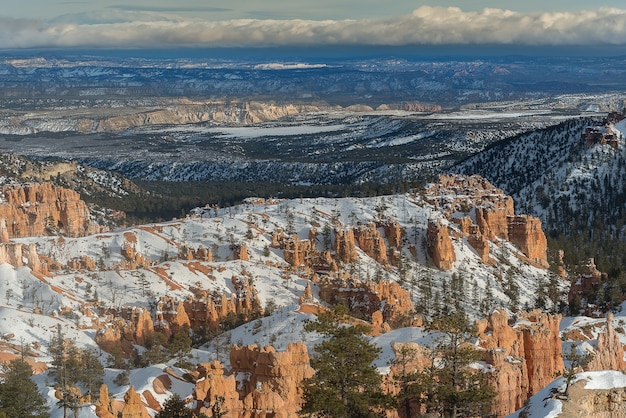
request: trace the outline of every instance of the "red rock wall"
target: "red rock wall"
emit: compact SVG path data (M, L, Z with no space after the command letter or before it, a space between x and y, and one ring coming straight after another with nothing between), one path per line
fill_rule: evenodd
M384 322L392 322L402 316L412 313L414 309L409 293L396 283L384 280L378 282L370 281L366 282L355 278L330 277L326 276L321 279L319 284L320 292L320 298L324 301L331 304L341 303L347 306L351 312L371 319L374 312L381 311Z
M561 341L559 331L560 315L550 315L535 311L528 313L520 313L522 321L513 329L508 323L508 317L505 311L494 311L488 319L478 322L479 342L480 346L487 350L485 361L495 368L492 379L497 395L494 412L498 416L505 416L522 407L525 401L531 396L553 381L556 376L564 371Z
M41 261L37 252L36 251L36 244L6 243L0 243L0 264L5 263L12 265L14 267L21 267L25 265L29 267L33 273L38 274L45 275L49 274L47 263Z
M193 394L193 398L196 400L197 408L196 412L199 414L203 413L208 416L212 416L211 408L217 402L221 402L220 408L222 413L226 412L223 418L235 418L241 416L243 412L243 403L239 398L239 394L237 390L237 382L234 375L225 376L223 367L221 363L215 361L210 363L202 363L198 365L197 370L194 374L196 378L196 382Z
M538 218L526 215L521 215L517 216L512 216L508 218L508 234L510 242L519 247L522 253L534 262L546 268L549 266L547 260L547 240L543 231L541 222Z
M618 334L615 331L612 324L614 317L612 313L607 315L606 327L604 332L598 335L596 350L590 363L587 365L586 370L590 371L601 370L615 370L622 371L626 370L626 363L624 360L624 350Z
M477 250L483 262L489 261L488 248L485 241L493 241L497 239L509 241L520 248L521 252L533 262L544 268L548 268L547 255L547 241L539 219L528 215L515 215L513 199L481 177L476 175L472 176L442 175L437 182L428 186L425 195L426 200L442 210L448 219L454 221L465 236L472 235L469 240L471 245ZM467 216L459 218L459 212L469 214L474 210L475 222L479 234L474 232Z
M230 361L233 373L238 373L249 378L243 382L240 392L240 397L243 401L244 414L248 411L266 411L267 416L279 416L287 418L296 418L303 402L301 384L303 380L313 376L314 370L310 367L308 352L303 342L289 344L286 352L276 352L272 346L261 348L255 345L244 347L233 346L230 357Z
M31 184L20 186L4 186L2 190L3 198L0 203L0 218L5 220L9 238L15 238L31 236L39 236L63 234L72 237L82 236L96 231L95 225L91 224L89 211L85 203L76 192L64 188L56 187L49 183Z
M359 225L354 231L354 237L359 246L367 255L375 260L379 263L384 265L388 264L387 255L387 249L383 238L377 229L376 224L372 222L366 225Z
M356 251L354 231L351 229L340 229L335 231L335 236L334 247L333 247L337 260L346 263L352 263L358 260L358 256Z
M436 267L442 270L450 270L456 260L456 256L454 250L447 226L440 222L430 222L429 220L427 231L427 250Z

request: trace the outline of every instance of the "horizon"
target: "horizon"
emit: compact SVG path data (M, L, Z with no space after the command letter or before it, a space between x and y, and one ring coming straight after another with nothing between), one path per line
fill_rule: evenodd
M280 62L297 62L308 61L312 63L363 61L374 59L400 59L408 62L435 61L467 61L484 59L491 60L557 60L573 58L626 59L626 45L597 46L577 45L557 47L552 46L498 45L430 45L408 46L355 46L333 45L331 46L309 46L305 47L283 46L262 47L164 48L28 48L0 49L0 57L7 59L14 58L19 59L36 58L67 60L88 58L107 59L184 60L243 61L253 63L263 63L274 60Z

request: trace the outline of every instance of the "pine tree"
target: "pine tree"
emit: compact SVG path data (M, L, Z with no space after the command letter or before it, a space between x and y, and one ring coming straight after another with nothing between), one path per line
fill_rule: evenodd
M186 407L184 400L180 398L179 394L175 394L166 400L163 406L163 409L154 417L157 418L208 418L205 414L201 414L197 415L190 409Z
M564 359L566 362L566 368L562 376L566 379L566 384L563 393L566 397L569 396L569 389L571 384L574 380L579 372L585 368L593 358L592 354L588 352L583 353L576 351L574 345L570 345L570 350L563 355Z
M465 313L461 311L456 311L447 315L443 315L433 320L429 325L430 331L440 331L441 335L432 351L438 353L438 359L435 370L435 387L431 395L434 399L430 399L430 405L436 405L438 413L444 417L477 416L482 416L489 411L495 393L488 383L486 374L469 366L481 359L481 353L471 345L470 340L475 336L476 330L470 323Z
M94 400L99 396L99 387L103 384L104 367L93 350L83 350L81 354L80 362L82 366L78 378L78 380L84 384L85 388Z
M4 376L4 381L0 386L0 417L2 412L8 417L24 417L49 418L50 416L45 400L38 390L37 385L30 379L33 372L31 366L22 359L16 359L2 366L2 372Z
M362 335L367 331L367 327L361 325L347 326L340 324L339 320L345 313L344 307L318 315L317 321L306 323L305 328L306 332L317 331L324 336L325 340L315 346L316 355L311 359L311 365L316 371L315 375L305 382L304 393L305 402L302 411L321 417L346 418L359 417L363 418L381 416L382 411L391 407L392 401L388 396L382 393L381 384L381 377L372 363L381 352Z
M168 398L163 406L163 408L154 418L193 418L194 416L192 410L186 407L184 400L183 401L177 393Z
M168 342L168 350L173 357L174 355L177 359L176 366L183 368L188 366L188 358L191 357L192 341L189 335L189 331L187 327L183 327L170 337L170 339Z
M421 410L421 404L429 397L425 395L428 391L428 387L433 387L433 383L428 370L422 371L415 370L415 364L420 355L427 355L418 348L404 345L400 349L396 351L396 357L390 364L395 367L394 380L399 387L398 394L396 398L399 407L399 411L403 412L405 417L415 417Z

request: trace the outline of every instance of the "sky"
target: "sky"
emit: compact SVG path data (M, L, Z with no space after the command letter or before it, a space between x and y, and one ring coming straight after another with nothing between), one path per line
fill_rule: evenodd
M382 45L398 46L413 45L474 45L489 44L542 46L559 45L626 45L626 7L621 0L606 0L599 2L576 0L499 0L434 1L430 0L289 0L66 0L8 0L10 4L0 9L0 49L41 48L99 48L245 47L268 46Z

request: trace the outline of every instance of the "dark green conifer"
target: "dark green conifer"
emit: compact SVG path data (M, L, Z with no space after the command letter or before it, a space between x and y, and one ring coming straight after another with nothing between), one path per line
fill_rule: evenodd
M305 401L303 412L312 413L320 417L347 418L366 417L377 417L392 406L392 399L382 393L381 377L372 363L380 353L379 349L368 341L363 335L368 329L364 325L346 326L338 322L345 312L344 307L318 315L317 321L306 323L305 330L309 332L315 331L323 335L326 339L315 346L316 355L311 359L311 364L317 373L305 382Z
M6 417L21 417L49 418L50 414L44 398L38 391L37 385L32 380L32 367L22 359L15 359L2 367L2 372L4 376L4 381L0 386L0 418L3 412Z

